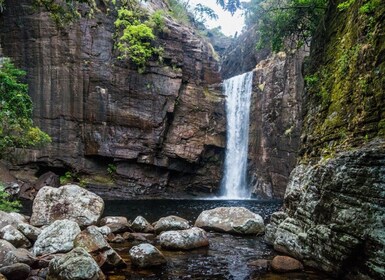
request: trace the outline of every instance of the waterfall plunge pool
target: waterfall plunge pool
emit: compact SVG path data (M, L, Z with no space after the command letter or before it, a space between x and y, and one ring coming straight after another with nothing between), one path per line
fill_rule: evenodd
M212 232L208 233L210 241L210 247L188 251L162 251L168 261L166 265L159 268L139 269L131 266L128 252L131 247L138 244L137 242L111 243L112 246L127 263L127 268L106 272L107 280L122 280L126 279L139 280L177 280L181 279L214 280L249 280L253 279L270 280L282 280L286 279L299 280L323 280L332 279L319 272L308 270L303 272L280 274L270 272L255 265L255 261L262 260L270 260L277 254L272 247L266 244L263 236L241 236ZM143 216L151 223L156 221L160 218L170 215L175 215L185 218L193 224L201 211L219 207L242 206L262 216L266 223L270 214L282 208L282 201L239 200L206 199L202 200L196 199L156 199L154 200L105 200L105 210L103 216L124 216L132 221L139 215ZM31 201L24 201L23 214L31 215ZM152 243L160 249L157 240L153 238Z

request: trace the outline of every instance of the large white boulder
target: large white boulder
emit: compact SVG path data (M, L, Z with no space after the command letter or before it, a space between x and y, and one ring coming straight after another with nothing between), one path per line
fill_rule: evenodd
M66 219L64 220L57 220L47 227L43 229L41 233L35 243L33 247L33 252L36 256L40 255L56 253L64 253L69 251L73 249L74 245L74 241L76 237L81 231L80 227L76 222Z
M206 232L200 228L195 227L185 230L181 230L169 231L163 232L159 237L159 241L162 248L169 249L184 250L188 250L196 248L208 246L209 242Z
M214 209L204 211L200 214L195 223L195 226L209 230L229 233L242 234L262 234L265 229L263 218L259 215L254 213L247 209L243 207L219 207Z
M76 185L66 185L59 188L55 188L47 186L40 189L33 203L32 212L30 223L35 226L40 226L47 225L56 220L68 219L77 222L82 227L96 224L102 215L104 208L104 203L103 199L95 194Z

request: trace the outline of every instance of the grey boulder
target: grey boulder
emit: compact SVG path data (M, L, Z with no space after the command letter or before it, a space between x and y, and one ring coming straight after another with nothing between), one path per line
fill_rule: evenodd
M141 268L146 267L157 266L162 265L166 263L166 260L162 253L155 247L152 245L147 243L143 243L143 244L138 245L131 248L129 252L132 264L136 266L143 267Z
M213 209L204 211L200 214L195 223L195 226L209 230L229 233L240 234L262 234L265 230L263 218L259 215L254 213L243 207L220 207Z
M159 236L159 240L161 247L167 249L184 250L188 250L196 248L208 246L209 242L206 232L200 228L194 227L186 230L182 230L168 231L164 232Z

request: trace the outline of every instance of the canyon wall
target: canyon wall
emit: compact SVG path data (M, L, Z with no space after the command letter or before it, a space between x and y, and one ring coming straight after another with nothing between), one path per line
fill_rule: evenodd
M340 279L385 279L385 138L385 75L385 3L381 1L372 1L369 7L367 1L354 1L346 10L336 8L342 1L330 1L324 22L313 39L311 55L306 70L307 85L304 97L304 116L301 140L300 163L292 173L285 196L284 204L285 212L274 213L266 232L267 240L278 250L302 260L306 264L328 272Z
M163 63L152 61L143 73L139 74L135 66L127 61L118 61L113 38L115 30L116 11L99 3L100 12L90 19L86 17L63 29L57 27L46 12L37 12L27 0L8 1L4 4L7 8L0 17L0 37L4 55L12 58L18 66L26 70L29 89L34 105L34 122L52 137L52 143L42 150L24 150L12 159L18 175L27 178L51 170L61 175L69 171L108 196L127 197L142 195L162 196L168 193L184 193L188 191L216 192L221 176L225 139L224 101L221 92L218 66L210 45L190 28L176 22L169 16L164 20L168 31L158 34L157 43L164 48ZM161 1L150 1L145 4L158 8L165 8ZM114 177L116 184L112 183L108 176Z

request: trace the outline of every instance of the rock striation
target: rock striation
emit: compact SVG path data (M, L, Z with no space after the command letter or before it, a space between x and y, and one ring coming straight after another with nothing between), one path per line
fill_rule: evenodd
M161 195L167 192L201 191L212 192L219 187L225 139L224 105L219 83L220 77L216 60L209 44L197 35L193 29L177 23L169 17L164 20L168 31L158 34L157 44L164 48L163 65L152 61L143 73L139 74L135 66L126 61L118 61L113 39L116 13L113 7L107 7L100 3L100 11L93 19L85 18L65 29L58 29L49 17L48 13L35 11L28 0L6 1L7 8L0 17L0 38L4 55L13 58L17 65L26 70L29 89L34 105L34 121L53 138L52 144L42 150L30 150L17 157L18 163L32 168L32 172L41 174L49 170L64 174L68 170L82 174L96 174L105 178L103 182L108 181L109 175L107 171L110 163L114 166L112 174L119 186L113 189L96 188L106 196L124 197L150 195ZM104 183L91 178L89 184L96 187ZM149 6L160 1L150 1ZM106 13L107 8L113 12Z
M266 228L266 239L273 244L275 249L301 260L307 265L322 269L339 278L358 279L384 279L385 239L385 218L384 195L385 191L384 92L384 76L380 74L385 68L384 55L385 41L383 36L385 5L379 2L374 10L369 14L362 12L362 2L356 0L346 11L340 11L336 6L342 1L330 1L325 20L325 26L316 33L313 39L307 74L307 83L304 99L303 123L301 139L300 164L293 170L285 195L285 212L278 212L272 215L270 224Z
M282 52L272 55L258 63L254 70L253 85L253 92L251 97L249 143L249 163L248 167L249 183L253 194L260 198L283 198L290 173L296 165L296 159L300 144L300 134L302 123L301 119L303 86L302 65L304 58L307 54L306 50L302 49L292 54L286 54Z

